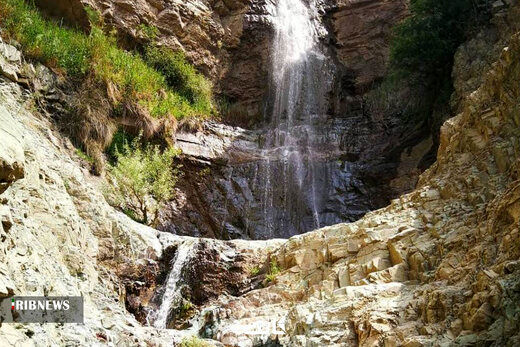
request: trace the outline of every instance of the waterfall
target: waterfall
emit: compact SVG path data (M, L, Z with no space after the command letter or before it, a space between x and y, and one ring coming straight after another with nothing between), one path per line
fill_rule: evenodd
M175 256L172 261L172 265L166 281L164 293L162 297L161 304L158 310L152 313L148 320L153 321L153 326L157 328L166 328L168 317L174 303L178 303L182 299L180 292L181 273L185 265L191 258L195 251L197 243L195 240L187 240L179 245Z
M327 106L326 94L330 87L330 76L328 60L321 47L318 33L322 30L314 0L309 0L307 4L300 0L277 0L273 25L275 30L271 53L270 90L270 102L269 106L270 128L266 134L262 152L265 159L260 166L264 186L262 206L266 227L271 235L292 235L306 231L302 224L316 228L320 227L321 194L326 194L325 188L319 185L317 176L314 125L326 114Z

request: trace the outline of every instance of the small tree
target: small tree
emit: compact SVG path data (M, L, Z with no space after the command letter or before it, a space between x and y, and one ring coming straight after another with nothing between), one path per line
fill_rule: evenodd
M179 166L174 164L174 158L180 154L180 149L170 147L162 152L158 146L147 145L140 146L140 136L130 143L125 142L121 149L116 148L115 155L118 163L108 168L114 183L113 193L117 204L129 215L134 219L148 225L152 225L156 223L160 206L173 197L175 185L180 175Z

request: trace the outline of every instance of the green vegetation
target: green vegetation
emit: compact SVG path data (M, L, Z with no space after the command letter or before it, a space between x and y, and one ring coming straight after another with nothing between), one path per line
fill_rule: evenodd
M422 119L430 115L435 105L443 105L447 104L453 89L451 77L455 52L458 46L464 42L472 30L489 19L489 9L488 0L410 0L410 16L402 22L396 26L393 40L391 44L391 71L377 93L376 98L384 98L387 103L403 102L407 104L399 109L405 109L404 115ZM404 94L393 100L390 94L399 90L407 89Z
M88 69L91 56L90 49L89 37L76 30L68 29L62 27L56 23L45 20L34 7L21 0L3 0L0 3L0 25L15 39L23 46L25 53L35 58L52 67L59 68L74 76L85 74Z
M190 336L192 337L184 337L179 346L182 347L212 347L213 345L195 336Z
M249 273L251 276L255 276L259 274L260 270L259 266L254 266L249 269Z
M272 259L270 263L270 265L269 272L266 274L265 281L266 284L271 282L274 281L281 271L281 269L277 263L276 259Z
M112 140L110 144L106 150L106 154L108 155L109 161L113 164L117 163L118 153L124 152L125 144L132 143L135 137L128 133L123 129L118 129L113 135Z
M188 63L181 54L171 52L165 48L147 48L145 58L135 52L129 52L118 48L115 33L106 33L101 16L91 8L85 8L92 28L89 34L72 28L68 28L55 21L45 19L33 5L22 0L1 0L0 5L0 28L5 39L13 39L20 43L26 56L39 61L75 82L74 98L68 115L59 119L63 128L78 146L85 150L86 156L93 158L94 172L101 174L104 169L103 151L113 142L112 138L124 117L125 127L135 133L142 132L147 139L152 137L168 139L175 130L177 120L203 119L213 113L211 84ZM151 42L157 34L157 28L142 25L138 28ZM108 154L114 159L114 146L110 147Z
M203 114L209 114L212 110L212 88L211 83L198 73L192 65L187 62L183 52L175 52L163 47L147 46L145 54L145 58L148 64L153 67L163 75L169 87L177 91L181 96L189 101L194 109Z
M108 168L114 184L113 193L116 205L139 222L150 225L155 224L160 206L173 197L175 185L179 176L179 167L174 165L174 159L181 152L177 149L171 147L163 151L157 146L148 145L144 146L140 143L141 137L136 137L131 144L124 142L122 150L116 147L115 152L118 163Z
M83 160L90 164L92 164L94 163L94 159L93 158L89 156L80 149L76 149L76 154Z
M210 83L180 56L166 49L160 49L160 53L164 55L163 61L168 63L162 66L156 60L151 60L152 65L161 67L160 72L150 66L137 54L125 51L117 47L115 36L104 34L99 17L91 8L87 11L93 26L89 36L77 30L64 27L55 22L44 19L36 9L22 0L4 0L0 5L0 25L5 29L9 36L20 42L28 55L52 67L58 68L71 76L80 77L90 72L95 75L96 79L103 82L112 89L111 95L114 107L129 102L135 102L153 117L161 117L172 116L178 119L188 116L208 116L212 109ZM142 26L148 36L157 33L152 28ZM174 84L170 83L173 75L180 76ZM149 49L147 56L154 57L153 53L157 49ZM173 69L172 73L167 69Z
M157 27L148 25L141 23L138 27L138 31L149 41L154 41L158 35L159 33L159 29L158 31Z

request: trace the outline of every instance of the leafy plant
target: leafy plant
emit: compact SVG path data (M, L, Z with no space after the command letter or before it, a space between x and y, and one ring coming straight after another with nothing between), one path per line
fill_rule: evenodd
M157 37L159 35L159 31L157 27L143 23L142 23L138 25L138 31L148 40L153 42Z
M271 282L274 281L281 271L281 269L277 263L276 259L272 259L270 262L269 272L266 274L265 281L266 284Z
M113 194L115 195L115 203L129 215L133 215L136 220L145 224L154 225L157 219L160 206L174 196L174 188L180 174L179 167L174 164L175 158L181 151L174 148L169 148L162 152L158 146L147 145L143 147L140 142L140 137L136 137L131 144L125 142L121 151L116 147L115 152L118 163L108 168L114 184Z
M455 52L459 45L465 41L473 28L486 22L489 18L489 0L410 0L410 16L395 27L393 39L391 43L391 56L390 73L373 97L377 102L378 106L382 106L380 100L389 103L388 108L398 104L396 108L404 109L403 115L408 116L422 118L430 116L435 105L443 105L447 104L453 89L451 77Z
M260 271L260 270L259 266L254 266L249 269L249 274L252 276L257 276Z

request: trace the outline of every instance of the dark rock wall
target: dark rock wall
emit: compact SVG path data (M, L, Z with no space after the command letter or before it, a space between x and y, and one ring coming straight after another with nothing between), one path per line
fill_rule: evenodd
M244 130L225 127L206 126L206 130L197 134L179 134L178 143L185 153L184 176L179 185L177 196L161 214L161 229L184 235L205 236L225 239L244 238L260 239L289 236L311 230L315 226L304 207L296 220L288 221L273 232L267 230L259 173L262 165L257 151L262 140L262 128L269 121L265 111L269 103L268 76L270 63L271 21L273 0L209 1L205 0L175 1L80 0L76 3L59 2L53 7L45 0L38 0L39 4L52 15L63 16L84 27L85 19L81 6L91 6L101 13L107 25L116 27L127 42L145 42L141 25L155 25L159 30L159 44L185 51L187 56L200 70L213 79L216 93L238 109L238 116L226 121L256 129L243 139ZM316 127L317 159L314 163L319 188L318 197L321 201L319 215L322 226L358 219L368 211L384 206L392 198L413 187L422 168L417 168L422 158L430 148L424 141L430 134L422 129L412 129L394 115L377 116L369 113L365 107L363 97L386 73L391 27L407 14L407 0L326 0L317 2L320 19L328 30L319 35L335 66L333 88L329 91L327 119ZM283 218L283 207L273 200L274 218ZM274 182L282 192L287 182Z

